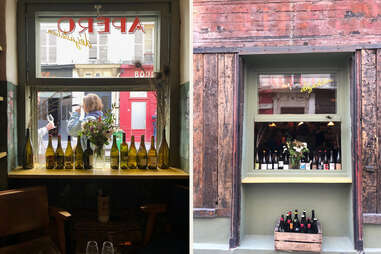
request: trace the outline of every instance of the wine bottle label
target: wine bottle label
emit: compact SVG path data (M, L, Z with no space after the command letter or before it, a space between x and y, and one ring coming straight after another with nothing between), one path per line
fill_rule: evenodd
M335 170L335 163L329 163L329 170Z
M316 164L312 164L312 169L315 170L317 169L317 165Z
M46 159L46 169L54 169L55 167L55 156L47 156Z
M157 157L153 156L149 156L151 157L148 157L148 167L151 169L156 169L157 167Z
M341 167L341 163L336 163L335 167L336 165L336 170L341 170L342 168Z
M329 170L329 164L327 163L326 165L326 163L322 166L324 166L324 170Z
M279 161L279 166L280 170L282 167L283 169L284 163L283 161Z
M267 170L267 164L261 164L261 170Z
M284 170L288 170L289 169L289 165L288 164L284 164L283 169Z
M274 163L273 168L274 170L278 170L278 164Z
M301 162L300 165L300 169L301 169L305 170L306 168L306 163L305 162Z
M306 170L311 170L311 163L306 163Z
M273 165L271 164L267 164L267 168L268 170L272 170L273 169Z
M118 157L114 156L116 157L111 157L110 164L112 169L117 169L119 166L119 157Z
M260 168L260 164L259 163L255 163L255 169L259 169Z

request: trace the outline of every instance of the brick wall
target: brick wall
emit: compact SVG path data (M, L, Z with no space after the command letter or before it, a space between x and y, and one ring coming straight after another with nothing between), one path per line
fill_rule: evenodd
M236 1L216 0L194 0L193 27L193 42L195 48L214 47L254 47L277 46L323 46L372 44L381 43L381 1L377 0L327 0L323 1L309 0L240 0Z

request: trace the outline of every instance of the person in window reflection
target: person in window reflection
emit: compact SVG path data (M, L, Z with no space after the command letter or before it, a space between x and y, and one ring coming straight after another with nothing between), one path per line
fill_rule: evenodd
M54 121L49 121L47 125L38 129L38 142L39 154L44 154L45 152L44 148L45 148L44 144L43 143L43 137L48 134L49 130L53 129L55 128ZM40 97L38 94L37 99L38 105L40 105Z
M102 113L103 105L102 101L97 94L87 94L83 99L83 109L85 113L85 117L82 119L80 119L81 114L81 106L77 106L71 116L69 120L67 128L69 135L77 137L81 130L82 122L92 120L96 120L100 117L103 117L103 111ZM82 137L81 142L83 148L85 147L86 141L86 137Z

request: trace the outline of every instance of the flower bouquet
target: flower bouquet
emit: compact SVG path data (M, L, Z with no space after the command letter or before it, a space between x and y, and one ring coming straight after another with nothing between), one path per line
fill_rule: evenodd
M81 135L86 136L89 141L95 146L94 152L95 158L95 165L97 168L97 164L101 163L103 164L105 159L104 156L105 154L104 149L104 145L108 145L111 137L114 131L115 118L112 113L112 109L105 113L103 117L100 117L96 120L90 120L83 122L81 131Z
M300 161L303 156L304 153L308 153L309 151L308 146L307 148L307 143L296 140L292 140L290 139L291 138L287 139L286 145L282 147L285 153L287 150L290 156L290 160L291 168L294 169L299 169L299 167Z

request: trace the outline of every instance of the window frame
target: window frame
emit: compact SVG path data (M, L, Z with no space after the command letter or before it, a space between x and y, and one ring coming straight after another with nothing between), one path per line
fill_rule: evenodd
M242 167L242 180L247 177L264 177L268 176L281 177L337 177L352 178L351 140L351 131L350 100L349 102L350 86L349 67L318 67L314 68L306 67L284 68L258 68L253 70L246 66L244 88L245 92L244 96L243 115L243 120ZM259 170L254 170L254 162L255 150L254 139L255 123L260 122L301 122L299 121L310 122L340 122L342 165L342 171L330 171L312 170L308 171L292 170L285 171L281 170L269 170L265 171ZM336 93L336 114L263 114L259 114L258 96L259 78L259 74L278 74L280 73L284 74L295 73L307 74L332 73L336 75L337 88Z
M18 137L22 139L25 134L25 128L32 128L34 135L32 139L36 140L37 134L33 129L37 128L38 113L32 107L37 105L37 91L104 91L106 86L108 91L154 91L153 83L155 78L36 78L36 59L35 20L36 12L43 11L93 11L94 3L89 0L56 0L52 1L46 0L19 0L17 14L18 46L18 77L20 86L18 88ZM179 102L179 63L180 23L179 2L175 0L142 0L138 3L119 0L101 0L96 3L102 5L102 11L106 12L119 11L137 11L152 12L158 15L158 22L157 63L156 67L157 71L161 71L168 67L171 69L167 79L167 96L166 133L167 139L171 147L170 162L172 166L179 166L179 138L177 134L178 118L178 110L176 106ZM22 162L22 144L18 144L18 159ZM157 136L161 137L163 126L157 126Z

